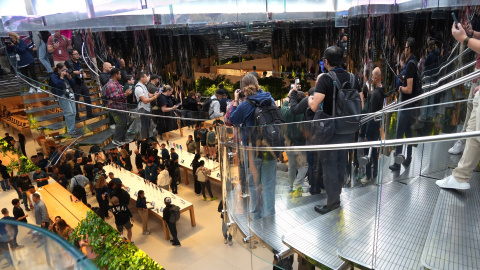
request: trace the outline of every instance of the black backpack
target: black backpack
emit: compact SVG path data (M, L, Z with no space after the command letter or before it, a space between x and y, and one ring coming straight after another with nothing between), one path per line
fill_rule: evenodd
M333 79L334 86L333 111L332 118L335 118L335 134L349 134L354 133L359 130L359 126L361 117L360 115L362 110L361 103L361 99L358 90L354 89L355 85L355 78L353 74L349 73L350 79L342 84L340 82L335 72L331 71L326 74ZM345 87L349 84L349 88Z
M209 110L211 105L213 101L219 102L219 100L218 99L214 99L208 98L203 104L201 110L201 111L206 113L205 115L206 119L210 119L210 118L213 113L214 112L210 113L209 114Z
M283 119L280 109L273 103L271 99L265 99L258 102L252 99L246 99L247 103L254 107L254 127L250 131L251 141L261 142L259 144L255 143L256 146L270 146L274 147L279 146L285 146L285 138L284 125L285 121Z
M180 218L180 208L178 206L174 205L173 204L170 210L171 215L170 213L169 221L168 222L172 223L176 223Z
M73 177L75 180L75 185L73 186L72 193L74 196L80 200L81 200L86 197L86 192L84 188L79 184L76 178L77 177Z
M206 136L208 131L206 130L208 129L203 128L198 130L198 134L200 135L200 141L202 142L206 142Z

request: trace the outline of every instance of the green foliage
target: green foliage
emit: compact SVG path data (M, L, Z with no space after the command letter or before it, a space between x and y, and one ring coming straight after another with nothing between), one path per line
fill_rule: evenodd
M29 114L27 115L29 122L31 130L32 129L37 129L38 125L38 123L37 118L32 115L33 114Z
M121 270L126 269L164 269L153 260L146 254L131 243L125 242L123 238L119 235L117 231L92 211L88 211L87 216L74 230L70 235L69 240L73 244L81 240L87 240L94 253L98 256L93 262L100 268Z
M286 97L289 91L289 86L286 86L285 82L283 78L273 77L268 77L264 78L259 78L258 80L259 84L263 90L270 93L275 100L277 100L282 99Z
M201 77L197 80L196 81L196 91L201 93L203 97L204 96L211 96L218 90L218 86L219 84L223 84L225 89L226 89L231 93L238 88L234 88L235 84L232 84L230 80L225 78L225 75L219 75L212 79L207 77Z
M1 150L0 152L4 154L3 155L5 158L9 152L13 154L17 154L20 158L17 160L13 158L10 159L10 162L7 166L6 164L7 170L10 173L17 171L19 175L29 173L36 170L38 167L33 163L26 157L21 153L17 151L14 147L2 138L0 136L0 146Z

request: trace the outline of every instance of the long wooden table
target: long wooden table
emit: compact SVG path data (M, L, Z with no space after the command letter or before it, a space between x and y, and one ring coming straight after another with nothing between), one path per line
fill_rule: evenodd
M131 200L135 202L139 190L143 190L148 201L152 202L154 205L150 203L146 205L149 209L149 213L162 220L163 224L165 239L169 241L170 235L165 221L163 218L163 213L162 211L165 206L163 199L168 196L172 199L172 203L179 207L181 213L189 211L191 224L192 228L196 226L194 210L193 204L166 190L161 190L153 184L137 175L125 170L121 170L116 166L108 165L103 167L107 173L113 172L115 176L119 178L126 187L128 187L127 192L129 192Z
M90 210L83 202L79 201L75 202L75 197L67 190L62 186L52 179L50 179L48 185L42 187L37 190L40 193L49 213L52 222L55 218L55 216L59 216L66 221L66 222L70 227L75 228L80 222L82 220L86 218L88 210ZM71 195L74 201L71 201L70 197Z

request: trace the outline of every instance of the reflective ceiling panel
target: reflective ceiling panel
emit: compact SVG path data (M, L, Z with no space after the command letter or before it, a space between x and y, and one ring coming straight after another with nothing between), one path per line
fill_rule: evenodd
M26 10L25 1L13 0L1 0L0 3L0 16L26 16L28 15Z

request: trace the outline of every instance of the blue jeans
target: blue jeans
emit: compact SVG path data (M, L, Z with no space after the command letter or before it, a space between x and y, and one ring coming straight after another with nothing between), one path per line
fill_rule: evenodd
M67 129L68 133L71 134L76 131L75 130L75 117L76 113L75 102L74 102L70 100L63 99L59 99L59 104L61 107L63 111L64 116Z
M255 168L248 168L248 174L247 178L248 184L248 189L250 197L250 213L253 220L268 216L275 214L275 197L276 179L277 161L274 159L261 159L257 157L253 157L254 164ZM245 165L250 167L248 156L245 160ZM253 169L258 173L256 178L252 173Z
M229 232L228 234L228 229L224 220L222 220L222 231L224 238L224 239L228 240L232 240L232 236Z
M10 182L11 186L14 188L18 195L19 200L22 196L22 194L19 190L17 184L13 181L14 182Z
M52 73L53 71L51 64L49 60L49 54L47 50L47 46L43 40L41 40L39 47L37 51L38 53L38 57L43 66L45 67L48 73Z
M0 183L1 187L3 190L4 191L10 190L10 186L8 185L7 180L0 180Z
M26 191L22 190L21 197L22 198L25 209L30 209L28 205L28 202L27 195Z

